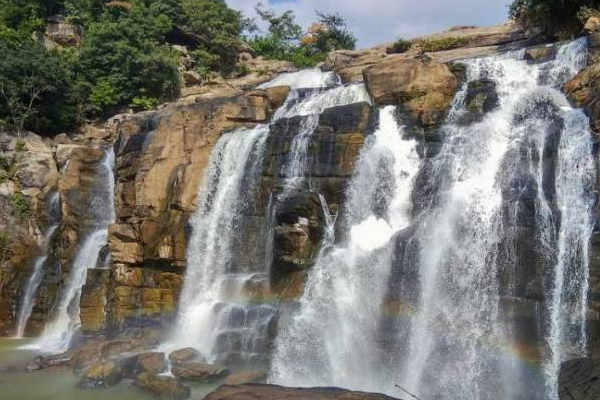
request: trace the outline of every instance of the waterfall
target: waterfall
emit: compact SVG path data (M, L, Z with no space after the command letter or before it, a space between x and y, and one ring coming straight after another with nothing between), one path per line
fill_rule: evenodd
M34 263L32 274L28 280L26 285L18 315L17 322L17 327L16 338L22 338L24 334L35 303L35 297L40 284L42 281L44 274L43 268L48 258L48 255L50 243L59 225L60 217L60 211L59 194L56 192L51 195L49 203L50 225L46 230L43 236L41 251L41 255L37 257Z
M543 330L550 349L545 355L546 387L556 388L558 369L566 346L559 336L568 314L560 311L562 299L577 297L572 307L579 310L575 318L578 324L584 323L581 313L585 303L587 264L584 260L591 231L592 188L594 179L591 137L587 120L581 111L572 109L558 88L585 63L585 42L580 40L560 47L556 60L536 65L526 65L520 52L474 60L466 62L468 73L467 83L484 78L495 82L500 105L480 122L465 126L458 121L465 112L464 93L459 94L443 132L447 139L439 155L431 161L432 179L438 186L438 199L420 214L416 233L421 287L418 311L412 319L408 355L402 376L403 386L424 398L491 399L512 397L558 399L554 388L542 398L534 381L522 382L513 380L515 364L508 364L501 353L512 346L510 323L500 313L501 288L498 277L501 273L498 251L512 227L502 220L503 205L510 210L512 200L503 197L511 190L519 190L533 208L535 248L541 250L543 267L553 279L545 291L545 301L551 308L544 318L552 328ZM551 154L558 137L560 144L555 156ZM562 281L569 282L570 292L565 291ZM510 181L514 188L502 187ZM566 277L566 268L574 270ZM527 394L526 385L533 393Z
M269 284L268 274L270 266L269 247L272 242L272 226L267 226L265 236L266 262L248 266L241 265L235 256L240 250L236 241L243 227L244 211L249 207L251 190L258 186L264 160L264 153L271 125L259 125L252 129L242 129L222 135L212 152L197 198L197 209L190 221L192 232L187 253L188 266L181 296L179 313L172 334L163 347L169 349L191 346L199 350L208 360L213 362L260 363L267 364L269 337L273 329L277 308L269 304L253 304L248 293L263 291ZM265 88L280 85L288 85L291 89L289 96L273 117L273 122L286 118L296 117L303 118L302 129L294 137L285 167L284 179L294 183L284 185L284 192L303 181L309 161L309 141L319 121L319 114L327 108L362 101L370 101L364 85L340 86L337 75L314 70L306 70L295 73L284 74L261 87ZM269 223L277 205L275 199L271 196L266 214Z
M88 268L95 268L101 251L107 244L109 225L115 221L114 194L114 151L111 146L106 152L97 169L97 173L99 178L93 193L90 206L90 211L93 222L89 232L84 237L75 255L69 276L66 282L59 301L54 319L47 324L41 336L31 347L50 353L58 353L67 350L76 331L80 327L79 310L79 304L82 288L86 281Z
M418 160L416 141L404 138L389 106L380 110L380 128L363 149L347 194L344 218L349 234L339 245L320 253L297 309L280 321L269 380L274 383L295 386L333 385L403 396L393 385L397 384L424 399L556 399L560 362L585 355L588 278L588 248L593 226L595 164L589 122L581 110L573 109L559 88L586 64L586 41L582 39L559 46L555 60L527 64L521 51L465 61L467 79L453 102L449 115L439 132L444 139L440 151L434 157ZM471 89L486 86L496 95L494 106L477 116L468 104ZM536 347L523 354L523 339L530 336ZM525 324L521 313L511 311L532 304Z
M311 273L298 311L281 328L276 341L276 348L273 358L270 381L278 384L308 386L342 386L365 390L382 391L387 386L388 392L393 381L384 378L383 366L379 362L377 347L377 327L383 304L383 296L390 271L391 237L410 224L410 191L420 163L415 140L404 138L403 130L396 121L394 107L386 107L380 110L379 128L364 147L356 166L355 173L347 193L348 201L345 218L350 229L349 239L327 252L322 252ZM384 197L389 201L385 210L379 210L377 199Z

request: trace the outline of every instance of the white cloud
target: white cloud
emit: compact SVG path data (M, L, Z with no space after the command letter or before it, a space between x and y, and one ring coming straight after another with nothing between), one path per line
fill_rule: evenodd
M358 47L367 47L377 44L394 40L400 37L409 38L420 35L440 31L452 26L463 25L474 25L483 26L501 23L507 18L507 7L511 0L322 0L296 0L268 4L267 0L262 3L278 11L291 9L295 12L298 23L306 26L315 20L314 10L326 12L338 12L345 16L351 29L359 39ZM241 10L247 15L254 16L254 7L258 0L226 0L231 7Z

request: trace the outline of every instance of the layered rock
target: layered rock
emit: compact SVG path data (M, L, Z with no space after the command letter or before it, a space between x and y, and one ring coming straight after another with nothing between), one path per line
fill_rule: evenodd
M205 400L241 400L250 398L260 400L276 399L305 400L334 400L338 399L351 400L393 400L395 398L380 394L357 392L336 388L290 388L272 385L256 384L243 384L245 385L229 386L225 385L220 387L216 390L205 397Z

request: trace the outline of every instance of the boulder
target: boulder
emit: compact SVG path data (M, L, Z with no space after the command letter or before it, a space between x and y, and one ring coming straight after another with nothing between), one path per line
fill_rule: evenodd
M556 54L556 46L542 46L544 47L539 47L527 49L525 52L524 58L529 64L533 64L545 62L549 61L555 58Z
M562 400L595 400L600 398L600 359L582 358L565 362L561 364L559 379L559 398Z
M91 389L96 388L105 388L113 386L120 382L123 377L121 366L115 361L104 361L91 365L83 374L78 386L82 388L87 388Z
M224 385L240 385L250 383L260 383L265 382L267 377L267 373L263 371L248 371L246 372L241 372L233 374L225 378L223 382Z
M592 128L596 133L600 133L600 63L591 65L581 71L563 86L563 90L571 102L577 107L583 108L590 119L590 124Z
M435 61L426 56L418 58L409 58L401 55L389 57L380 63L368 68L364 72L364 78L367 88L374 102L379 105L394 104L399 105L406 110L415 122L419 125L426 128L434 127L440 124L444 118L456 93L458 85L458 80L447 65Z
M183 73L183 79L186 86L200 85L203 81L202 76L198 73L192 70L188 70Z
M184 362L173 365L172 370L173 375L181 379L190 380L207 383L218 381L228 375L229 375L229 370L224 367L196 362Z
M198 360L201 356L200 352L193 348L184 348L171 352L169 355L169 359L173 364L177 364L185 362L194 360Z
M168 376L160 376L145 372L138 375L135 380L134 385L160 399L169 400L184 400L190 397L191 391L189 387L183 385L175 378Z
M281 399L292 400L397 400L382 394L358 392L337 388L289 388L275 385L257 384L246 384L234 386L223 385L205 397L204 400L244 400L248 399L263 400Z
M590 17L586 22L584 26L584 31L588 37L588 65L591 65L600 61L600 18L596 17Z
M465 98L465 106L466 112L460 116L459 123L466 124L481 120L485 114L498 107L499 103L499 99L496 89L496 84L493 80L485 79L482 79L469 82Z
M128 376L134 377L144 372L147 372L151 374L158 374L166 371L168 367L165 354L161 352L150 352L136 355L126 359L123 362L124 373Z

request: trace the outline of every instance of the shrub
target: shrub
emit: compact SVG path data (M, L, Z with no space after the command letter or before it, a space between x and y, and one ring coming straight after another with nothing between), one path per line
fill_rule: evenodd
M0 262L3 262L8 260L12 256L11 247L11 242L10 238L7 233L4 232L0 232Z
M572 38L580 33L583 25L582 18L592 10L597 9L600 5L600 1L595 0L514 0L509 7L509 16L526 28L536 28L541 30L546 35L562 39Z
M19 192L17 192L12 195L11 199L11 203L14 209L16 215L19 219L23 220L27 218L31 215L31 212L29 204L27 200L23 194Z
M448 38L432 39L425 39L417 41L416 43L423 51L428 52L434 52L448 50L458 48L464 46L468 42L467 39L458 37L446 37Z
M401 38L397 40L389 47L386 50L388 54L401 53L403 53L407 51L411 48L413 43L410 41Z

